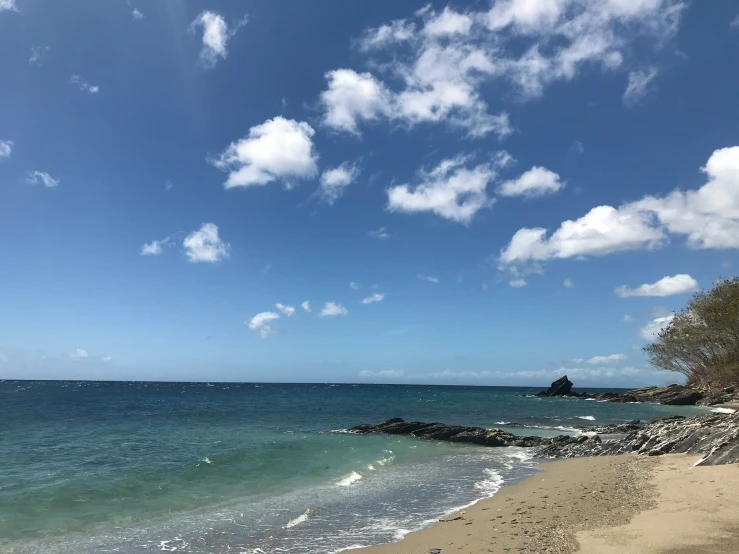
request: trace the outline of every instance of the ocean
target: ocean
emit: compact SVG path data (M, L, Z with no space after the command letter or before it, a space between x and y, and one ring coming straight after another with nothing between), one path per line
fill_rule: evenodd
M587 425L623 422L674 414L691 415L707 411L703 408L611 403L562 398L535 398L524 396L541 389L522 388L382 385L0 381L0 552L60 554L173 552L188 553L325 553L396 540L439 519L443 515L495 493L503 484L536 473L536 460L523 448L489 448L422 441L401 437L349 434L343 430L359 423L377 423L393 417L500 428L519 434L577 434Z

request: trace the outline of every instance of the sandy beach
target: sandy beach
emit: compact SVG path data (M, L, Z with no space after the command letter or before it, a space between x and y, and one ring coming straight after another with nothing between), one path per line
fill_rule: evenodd
M430 552L501 553L562 553L613 554L631 552L643 554L736 553L739 542L739 499L735 493L739 488L739 466L695 467L701 456L673 454L660 457L647 457L631 455L560 460L542 464L542 472L513 485L504 487L492 497L443 519L429 528L409 534L400 542L359 549L360 554L426 554Z

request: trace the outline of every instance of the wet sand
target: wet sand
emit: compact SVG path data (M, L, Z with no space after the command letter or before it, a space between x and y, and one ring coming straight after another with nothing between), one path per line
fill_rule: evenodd
M739 553L739 466L693 467L701 457L676 454L651 458L632 455L561 460L542 464L543 472L510 486L505 486L492 497L445 518L429 528L409 534L401 542L359 549L357 554L427 554L438 549L440 553L562 553L612 554L637 551L642 554Z

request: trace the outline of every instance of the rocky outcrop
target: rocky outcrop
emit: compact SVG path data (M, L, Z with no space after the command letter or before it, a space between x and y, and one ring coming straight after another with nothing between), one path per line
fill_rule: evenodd
M539 446L547 443L548 439L532 436L519 436L507 433L499 429L488 429L477 427L460 426L441 423L407 422L400 418L395 418L379 424L364 424L348 429L348 432L361 434L378 433L407 436L421 439L446 441L473 444L482 446L497 447L513 446L526 447Z
M702 454L703 458L698 465L716 465L732 463L739 463L739 412L731 414L709 414L690 419L677 416L660 418L629 433L622 438L611 440L601 440L597 434L590 439L567 437L556 437L547 445L537 448L536 456L546 458L566 458L586 456L611 455L633 452L650 456L674 453Z
M554 381L550 386L548 390L537 393L536 396L544 397L561 396L566 396L570 395L573 384L565 374L564 376Z
M673 384L663 388L654 386L628 391L624 393L609 393L590 395L590 397L613 402L637 402L656 403L670 405L694 405L704 397L703 393L684 385Z
M623 392L603 393L572 392L573 384L566 375L553 382L547 390L536 393L537 397L555 397L562 396L594 399L606 401L627 403L632 402L655 403L670 405L704 405L709 406L726 403L739 402L739 392L732 387L710 391L697 389L688 385L673 384L666 387L660 387L652 386Z

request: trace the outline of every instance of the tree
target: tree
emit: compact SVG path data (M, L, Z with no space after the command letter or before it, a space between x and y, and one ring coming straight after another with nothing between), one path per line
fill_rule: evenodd
M677 372L686 376L688 383L703 389L713 389L739 385L739 278L720 279L711 290L697 293L686 306L659 334L656 342L644 348L648 355L650 363L660 369Z

